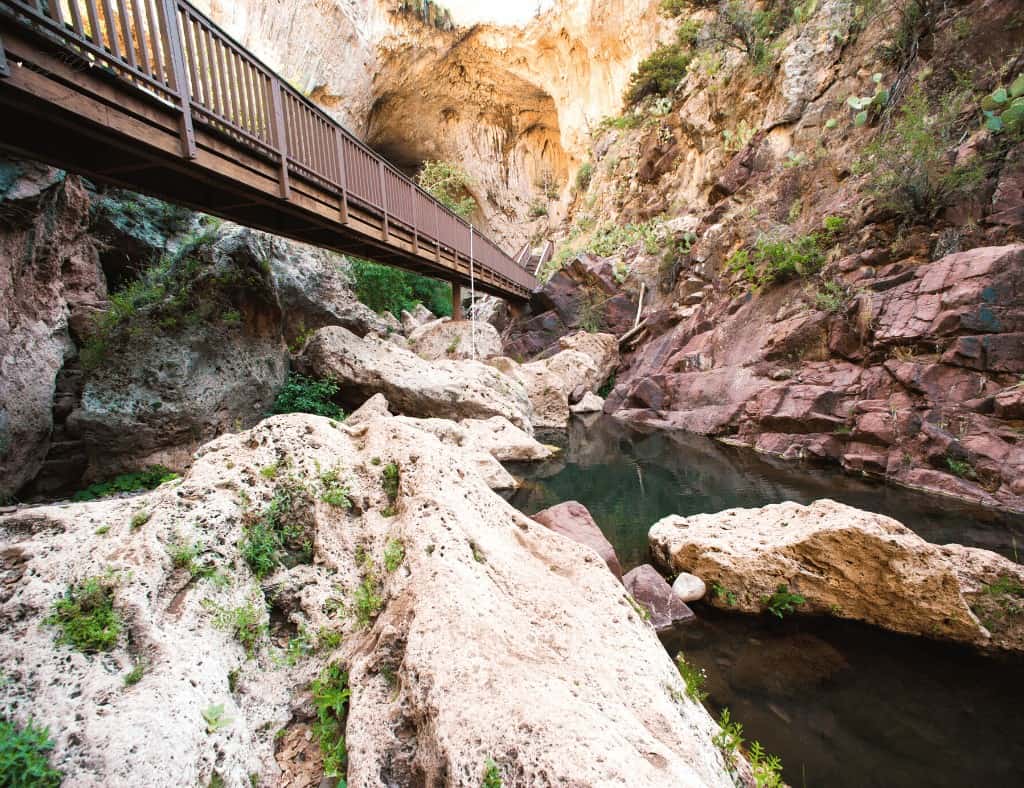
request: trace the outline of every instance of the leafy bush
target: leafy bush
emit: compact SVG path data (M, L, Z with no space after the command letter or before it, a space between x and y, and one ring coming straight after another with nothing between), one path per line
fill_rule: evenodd
M250 658L254 655L257 643L269 629L264 622L265 611L259 609L253 605L243 605L233 608L225 608L210 602L208 606L212 607L214 611L214 626L227 631L245 648L247 654Z
M60 631L55 643L69 645L85 654L112 650L117 643L122 625L120 617L113 607L113 595L114 583L112 577L92 576L77 585L69 586L65 595L52 605L50 615L45 619L45 623L57 627Z
M119 475L107 481L95 483L84 489L77 492L72 496L72 500L78 502L94 500L121 493L137 492L143 490L152 490L166 482L179 478L178 474L161 465L152 465L141 471Z
M357 258L351 258L350 270L354 281L353 290L360 301L378 313L389 311L396 316L400 315L402 310L411 311L420 302L437 316L451 316L451 289L449 283Z
M831 280L822 284L822 285L814 295L817 308L823 311L835 314L841 311L849 296L847 289L842 283L837 280Z
M548 204L543 198L536 198L530 202L528 209L528 216L531 218L539 218L548 215Z
M581 193L586 191L589 187L593 174L593 164L589 162L585 162L579 169L576 174L575 183L576 190Z
M626 106L634 106L648 96L667 96L671 94L686 75L687 69L693 57L693 46L701 29L699 23L689 21L682 24L677 31L676 41L671 44L661 46L643 61L632 75L624 99Z
M761 601L765 605L768 612L781 619L786 615L795 612L796 607L805 604L806 600L800 593L790 592L787 585L781 583L774 593L769 596L763 597Z
M383 599L375 577L372 571L368 571L363 580L357 588L354 595L352 611L355 617L357 625L361 628L367 627L383 607Z
M472 179L462 168L453 163L440 161L425 161L417 176L418 184L426 191L456 214L464 218L469 216L477 209L477 203L468 192L469 187L473 185Z
M882 208L889 210L905 222L927 222L933 219L942 209L968 194L980 184L986 174L982 161L957 167L953 164L949 152L959 140L958 118L966 100L966 93L945 95L933 110L923 90L918 86L907 97L890 127L866 147L863 155L856 164L856 169L869 175L868 187Z
M766 752L760 742L754 740L749 747L749 758L755 782L756 788L782 788L785 784L782 779L782 763L779 757Z
M744 279L756 287L761 287L791 279L798 276L809 276L818 272L825 262L818 234L811 234L788 241L784 240L771 240L764 237L759 238L753 250L743 249L733 253L727 261L727 269L735 271L741 271Z
M323 490L320 497L322 501L343 509L350 509L352 506L347 485L341 481L339 468L333 468L320 474L320 480Z
M277 395L272 410L274 414L293 413L307 413L337 419L344 418L344 413L340 407L332 401L340 387L332 380L323 380L306 377L297 373L290 373L284 385Z
M732 720L728 708L723 708L718 721L720 728L719 732L713 736L712 743L722 752L728 764L733 763L744 741L742 736L743 728L741 724Z
M55 747L47 728L36 727L31 721L22 728L7 719L0 718L0 784L6 788L57 788L62 780L62 773L52 767L49 762L49 752Z
M714 22L710 25L710 36L711 40L725 46L744 52L755 66L762 67L767 64L771 53L770 42L781 29L782 19L771 10L758 9L743 0L729 0L720 7Z
M347 763L347 752L344 734L348 702L351 694L348 685L348 674L341 666L335 663L327 666L310 685L314 705L317 711L317 718L312 727L312 731L319 745L323 759L324 774L329 777L345 778Z

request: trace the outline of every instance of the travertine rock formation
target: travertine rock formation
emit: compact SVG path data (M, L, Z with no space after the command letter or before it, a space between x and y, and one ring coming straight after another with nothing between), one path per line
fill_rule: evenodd
M0 519L9 576L0 600L0 651L5 677L0 696L15 720L46 724L57 743L53 758L69 785L208 785L216 776L226 785L275 784L286 774L295 786L320 784L320 754L308 731L315 713L307 688L329 663L345 668L350 689L345 730L349 785L480 784L487 758L496 762L505 786L552 784L732 786L721 755L711 740L717 728L701 705L686 698L680 676L652 630L632 609L622 588L596 554L524 517L491 492L457 449L397 418L380 418L353 429L320 417L295 415L270 418L248 432L222 436L204 447L184 479L137 498L24 510ZM93 575L106 579L123 628L112 651L89 656L54 643L55 629L43 619L68 586ZM249 570L238 545L274 500L310 541L310 550L258 580ZM250 608L255 620L250 655L233 635L230 610ZM346 508L321 501L324 471L335 469L353 506ZM169 553L181 544L198 544L194 561L205 570L194 576ZM360 625L352 599L365 586L380 598ZM382 469L392 462L401 470L398 494L392 502L382 482ZM126 687L124 677L139 661L147 667L138 683ZM384 551L400 542L402 559L388 571ZM284 650L300 629L309 648ZM270 465L280 469L276 477L259 471Z
M853 618L900 632L972 643L982 647L1019 650L1024 646L1024 629L1018 617L1024 606L1024 567L989 551L957 545L942 547L927 542L895 520L822 498L808 506L789 502L752 509L732 509L714 514L665 517L651 527L649 536L654 557L667 569L693 573L714 588L707 598L715 606L747 612L763 612L780 586L805 598L792 612Z

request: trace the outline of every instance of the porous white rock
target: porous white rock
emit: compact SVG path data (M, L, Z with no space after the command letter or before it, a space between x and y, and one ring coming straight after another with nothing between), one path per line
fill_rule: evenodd
M47 725L56 744L52 759L70 785L207 785L216 772L226 785L246 785L254 773L262 784L276 784L301 761L314 775L319 755L310 731L309 682L329 663L344 665L352 691L346 728L349 785L452 783L478 785L486 759L493 758L507 784L732 786L732 780L712 739L718 728L701 705L686 698L681 677L654 633L631 608L624 589L594 552L531 521L490 491L461 451L400 418L376 418L354 427L304 413L269 418L246 432L221 436L203 447L184 479L135 498L23 509L0 519L7 573L0 597L0 653L5 675L0 701L14 719ZM73 581L116 572L115 606L126 629L111 652L89 657L53 643L55 629L43 622L52 604ZM277 568L257 582L239 550L246 526L261 515L284 484L292 489L289 515L311 542L312 562ZM264 590L277 611L276 626L339 632L341 642L288 662L266 636L259 637L251 660L226 626L217 626L217 610L252 604L266 624ZM197 560L227 578L225 583L195 577L175 566L168 551L174 543L202 544ZM351 613L355 591L367 582L381 598L380 611L362 627ZM322 501L323 475L331 468L346 485L351 509ZM401 470L397 499L388 499L381 473L393 463ZM226 725L209 733L202 711L221 704ZM139 657L149 665L139 683L127 688L122 679ZM404 549L401 565L388 572L383 551L399 541ZM129 522L141 510L147 521L134 529Z

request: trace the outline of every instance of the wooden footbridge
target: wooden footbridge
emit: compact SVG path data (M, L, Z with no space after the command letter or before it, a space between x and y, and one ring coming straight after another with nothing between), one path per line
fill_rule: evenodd
M149 194L275 234L450 281L457 305L460 285L468 285L516 303L526 300L538 284L531 272L394 168L183 0L0 0L0 148L13 154L41 160L102 182Z

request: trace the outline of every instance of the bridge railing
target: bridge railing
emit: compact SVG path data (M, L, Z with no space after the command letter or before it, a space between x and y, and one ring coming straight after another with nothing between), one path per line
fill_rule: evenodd
M195 156L194 125L201 124L278 166L281 198L288 199L293 177L316 185L337 197L341 219L346 220L349 205L354 203L382 216L385 236L394 225L411 232L418 246L453 252L479 266L484 266L519 287L532 291L537 281L509 256L342 127L316 105L263 64L185 0L0 0L0 4L15 8L22 19L74 51L91 67L101 67L180 111L183 155Z

